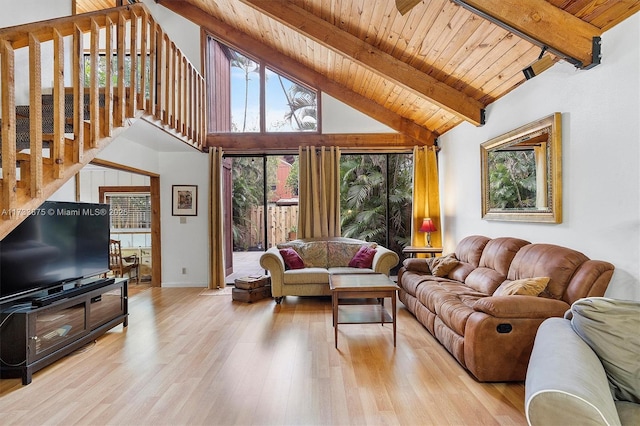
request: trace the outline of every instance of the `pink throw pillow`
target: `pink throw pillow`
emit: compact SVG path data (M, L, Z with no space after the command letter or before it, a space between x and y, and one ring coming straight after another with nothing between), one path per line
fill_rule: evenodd
M285 263L286 269L302 269L305 267L302 259L299 255L294 249L290 248L279 249L280 254L283 258Z
M371 268L374 256L375 256L376 250L368 246L362 246L349 263L348 267L365 268Z

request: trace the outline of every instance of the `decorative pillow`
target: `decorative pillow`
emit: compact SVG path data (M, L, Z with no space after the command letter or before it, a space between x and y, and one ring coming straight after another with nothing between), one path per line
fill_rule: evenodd
M314 267L327 268L327 241L313 241L295 240L287 243L282 243L277 245L278 249L287 248L293 248L303 260L305 267Z
M504 282L494 291L493 296L523 295L528 295L537 296L545 289L550 279L549 277L536 277L532 278L528 278Z
M373 259L376 253L376 249L371 248L365 245L360 248L356 254L351 260L348 265L349 267L362 268L371 268L372 266Z
M362 241L344 238L340 238L339 240L335 241L328 240L327 245L327 265L329 268L334 267L344 267L348 265L351 260L359 250L361 246L366 245L371 248L376 248L377 244L373 242L367 242L363 243Z
M454 253L444 256L426 259L430 269L433 276L439 277L443 277L447 276L449 272L453 270L459 263Z
M640 347L640 302L636 301L617 300L603 297L592 297L575 301L571 308L572 315L571 324L574 330L593 350L601 361L609 380L612 393L617 400L640 403L640 364L639 360Z
M409 271L421 272L429 274L431 273L428 262L427 263L428 259L422 258L408 258L403 261L403 266Z
M284 248L282 249L278 249L285 263L285 269L289 270L292 269L302 269L305 267L302 259L294 249L290 248Z

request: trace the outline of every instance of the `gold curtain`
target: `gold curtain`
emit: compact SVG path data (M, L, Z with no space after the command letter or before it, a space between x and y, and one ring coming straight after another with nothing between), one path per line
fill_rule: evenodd
M336 147L327 148L323 147L318 150L314 147L299 147L299 201L298 238L332 237L341 235L340 224L340 150Z
M411 246L426 247L426 234L419 232L420 227L424 218L431 218L437 231L431 232L431 244L435 247L442 247L439 193L439 183L435 147L414 147L413 156L413 201L412 224L412 231Z
M223 231L224 227L223 218L223 206L222 169L223 153L220 148L210 147L209 152L210 174L209 179L210 183L209 188L209 228L210 232L209 239L210 254L209 289L224 288L225 284L224 249Z
M536 170L536 202L535 207L542 210L548 208L547 179L547 143L543 143L538 146L534 146L534 150Z

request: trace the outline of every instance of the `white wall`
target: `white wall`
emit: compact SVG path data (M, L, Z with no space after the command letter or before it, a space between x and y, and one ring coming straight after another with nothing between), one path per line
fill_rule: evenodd
M72 9L72 0L49 0L45 1L39 0L22 0L18 1L10 0L0 0L0 9L2 12L0 15L0 28L11 26L21 25L27 23L71 15Z
M103 160L109 161L118 164L122 164L151 173L160 174L160 169L158 152L139 143L135 140L129 139L125 133L113 141L99 153L98 157Z
M203 153L166 152L160 154L162 238L162 286L196 287L200 286L205 287L208 283L209 256L208 227L208 194L209 190L208 155ZM172 185L197 185L197 216L172 216ZM186 267L186 274L181 272Z
M157 4L154 0L141 0L149 10L152 15L169 37L184 54L197 70L202 72L201 63L200 27L192 22L162 6Z
M351 107L322 92L321 103L322 132L327 134L334 133L396 133L393 129L379 122Z
M488 107L487 124L477 128L465 123L442 136L439 141L441 148L439 159L445 252L452 251L459 240L468 235L479 234L491 237L514 236L534 242L547 242L571 247L594 259L606 260L614 264L616 269L606 297L640 300L640 129L639 125L640 111L640 14L636 14L602 36L603 63L586 72L561 62ZM481 220L480 165L480 143L557 111L562 113L563 175L563 224L526 224Z

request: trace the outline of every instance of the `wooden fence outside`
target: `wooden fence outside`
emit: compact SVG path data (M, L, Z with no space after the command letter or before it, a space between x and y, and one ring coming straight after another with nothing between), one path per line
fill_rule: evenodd
M264 250L276 244L295 239L295 235L291 234L297 232L298 214L298 205L284 206L268 205L266 209L267 219L267 235L268 247L265 247L264 241L265 211L264 206L259 206L253 207L250 211L250 222L253 226L247 231L248 246L254 248L262 247Z

